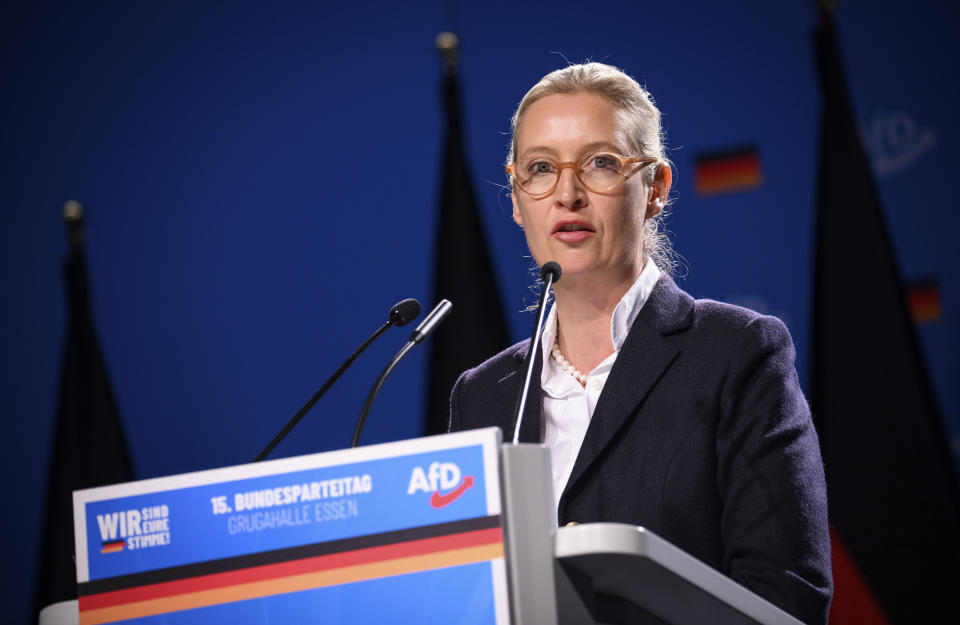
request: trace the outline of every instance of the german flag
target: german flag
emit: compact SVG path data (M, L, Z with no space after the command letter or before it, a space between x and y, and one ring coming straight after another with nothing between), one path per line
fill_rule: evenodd
M107 541L102 543L101 553L112 553L122 551L126 545L125 540L116 540L112 541Z
M490 516L253 554L86 582L78 585L80 625L96 625L301 591L486 561L503 557L503 537L499 516Z
M443 155L439 170L440 191L435 239L433 288L434 298L444 297L456 303L458 312L438 327L430 342L428 386L425 409L423 434L439 434L447 431L450 409L450 392L460 373L487 359L512 343L490 250L481 209L474 192L473 176L468 163L462 119L459 73L455 62L448 62L442 82L442 96L446 117ZM462 276L471 276L471 280L464 280Z
M829 488L835 589L829 622L872 625L948 622L957 593L960 561L960 485L939 406L908 304L913 298L903 282L883 208L850 99L831 6L822 4L820 25L815 32L816 56L822 94L813 295L810 402L820 440ZM933 289L917 289L926 316L936 311Z
M81 206L74 201L64 205L64 217L67 223L71 248L63 267L68 320L64 342L60 383L47 483L45 518L36 573L33 622L43 607L77 598L76 566L70 555L75 552L72 491L131 481L134 477L121 419L105 362L95 330L83 243L85 239Z
M705 196L751 190L761 187L762 181L762 169L758 150L753 146L743 146L729 149L702 153L695 157L695 186L697 194Z
M939 285L935 279L928 278L910 282L906 285L908 301L911 316L915 324L928 324L938 322L941 316L941 306Z

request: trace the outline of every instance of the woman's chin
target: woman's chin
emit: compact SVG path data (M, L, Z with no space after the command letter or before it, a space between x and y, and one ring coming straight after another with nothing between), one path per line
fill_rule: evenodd
M548 251L547 257L539 258L539 253L536 257L540 266L549 261L557 262L561 267L564 276L571 275L571 272L576 273L590 272L596 270L599 264L597 259L594 254L584 254L584 250L576 249L555 249Z
M562 271L562 279L568 286L575 282L583 283L587 281L598 284L606 284L611 287L622 282L633 283L643 266L635 266L628 263L617 263L603 262L597 259L581 258L559 255L555 260L560 266Z
M568 283L573 279L590 278L596 278L602 275L602 269L593 264L587 263L577 259L567 259L567 262L558 259L557 261L561 268L563 278L567 279Z

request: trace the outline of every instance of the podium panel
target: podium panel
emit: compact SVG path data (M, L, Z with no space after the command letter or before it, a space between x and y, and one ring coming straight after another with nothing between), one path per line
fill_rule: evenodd
M586 589L580 589L581 593L588 596L598 593L623 600L623 615L626 622L652 623L678 625L699 625L706 622L715 625L803 625L800 621L653 533L641 527L615 523L595 523L558 529L555 538L555 553L557 564L567 573L575 573L578 581L587 580ZM560 620L561 625L592 623L592 619L570 618L574 611L569 609Z
M222 623L332 622L447 622L508 624L509 618L499 475L500 430L491 428L147 480L74 492L74 512L80 623L161 623L168 625Z

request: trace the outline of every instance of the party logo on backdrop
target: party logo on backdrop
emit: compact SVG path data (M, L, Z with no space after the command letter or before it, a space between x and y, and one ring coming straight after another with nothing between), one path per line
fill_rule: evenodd
M869 152L875 173L879 178L896 174L912 165L936 145L936 135L932 129L922 127L910 114L902 112L876 112L869 123L861 129L863 142Z

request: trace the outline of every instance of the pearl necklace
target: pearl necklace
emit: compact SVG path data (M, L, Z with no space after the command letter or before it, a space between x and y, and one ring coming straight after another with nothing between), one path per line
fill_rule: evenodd
M559 347L559 330L556 334L555 341L551 354L555 361L560 365L561 369L576 379L581 385L585 386L588 379L581 371L573 366L563 355Z

